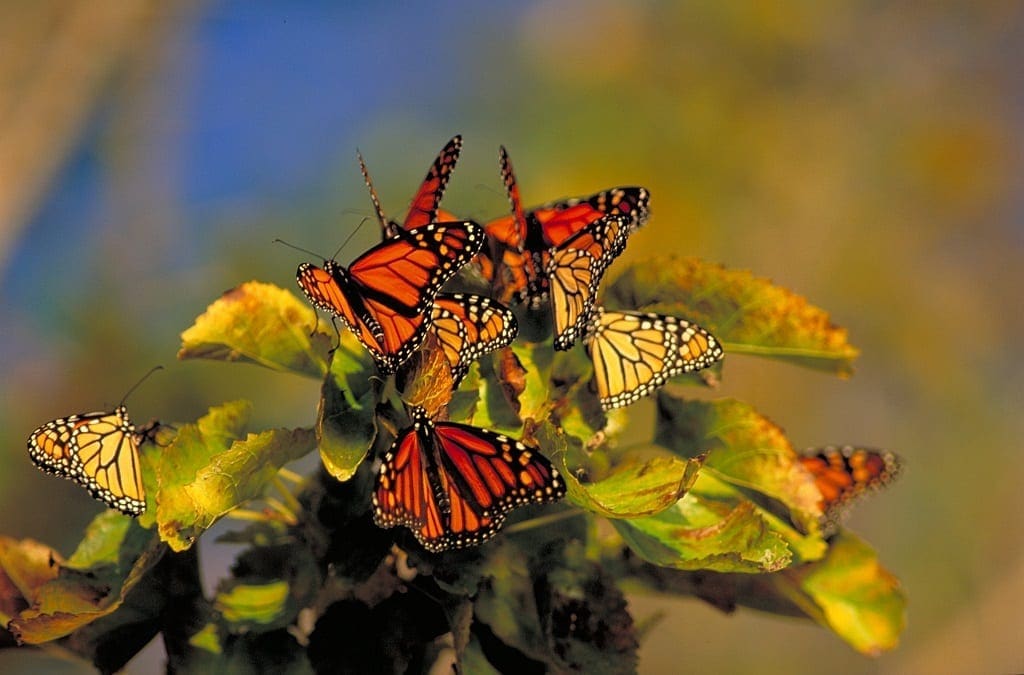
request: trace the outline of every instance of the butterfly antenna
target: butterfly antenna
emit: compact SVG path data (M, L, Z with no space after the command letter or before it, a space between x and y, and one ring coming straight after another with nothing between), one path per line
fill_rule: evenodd
M162 365L157 365L151 369L134 384L124 395L120 403L123 406L130 394L136 389L151 375L155 372L164 368Z
M283 240L279 238L275 238L271 243L278 243L286 246L293 249L313 256L319 258L323 257L319 254L297 246Z
M359 230L365 222L369 221L369 217L363 217L357 226L353 231L342 243L338 248L334 254L335 258Z

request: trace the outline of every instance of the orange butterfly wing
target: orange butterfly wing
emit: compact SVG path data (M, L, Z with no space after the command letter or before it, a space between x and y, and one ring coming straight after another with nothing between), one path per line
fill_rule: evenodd
M86 488L93 497L128 515L137 516L145 512L146 505L138 454L139 439L123 405L111 412L97 412L71 416L49 422L36 429L29 437L28 446L31 459L43 470L69 479Z
M603 408L607 410L628 405L652 393L676 375L709 367L722 358L724 351L716 338L698 325L675 317L652 313L612 311L597 307L583 342L594 366L594 382Z
M838 521L850 503L867 492L884 486L896 479L901 467L899 458L892 452L848 446L840 447L830 447L809 450L799 458L802 464L812 475L821 494L820 506L823 514L824 532L831 533L838 525Z
M355 260L347 270L332 261L326 261L323 269L306 262L298 268L297 282L314 306L339 316L369 350L384 373L389 375L418 348L424 338L433 301L442 286L478 252L483 242L483 233L479 225L468 222L432 224L416 229L399 231L398 235L372 248Z
M562 248L564 243L594 222L610 215L617 215L625 219L629 234L649 219L649 192L643 187L616 187L587 197L562 200L536 207L526 211L522 208L517 184L506 149L502 147L500 151L502 176L512 207L512 214L487 222L485 229L491 244L481 257L481 274L491 283L500 299L527 303L537 309L548 297L548 279L545 273L549 263L550 248Z
M491 431L453 422L431 422L419 408L412 410L413 426L402 431L384 458L373 497L375 524L385 528L401 525L409 528L424 548L433 552L476 545L494 536L504 522L507 512L520 505L554 501L565 495L565 486L559 474L543 456L521 442Z
M387 219L361 154L357 155L363 177L369 191L375 212L381 225L385 239L394 238L403 229L408 230L418 228L433 222L458 220L449 213L440 211L439 206L462 149L462 135L455 135L442 149L432 164L425 178L411 201L410 207L402 225Z
M510 344L518 333L518 324L514 315L508 308L489 298L470 294L439 294L435 299L432 313L431 330L438 336L438 341L452 370L453 387L457 387L467 372L471 363L485 354Z

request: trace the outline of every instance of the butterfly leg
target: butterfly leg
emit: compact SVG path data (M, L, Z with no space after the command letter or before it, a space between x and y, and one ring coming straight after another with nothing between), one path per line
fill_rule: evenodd
M334 329L336 334L337 342L328 351L328 358L331 358L335 352L341 345L341 333L337 321L338 318L335 316L331 316L331 323Z

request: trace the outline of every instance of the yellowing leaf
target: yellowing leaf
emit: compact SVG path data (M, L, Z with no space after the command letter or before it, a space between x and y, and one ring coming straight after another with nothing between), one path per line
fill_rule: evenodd
M696 486L672 507L653 516L624 520L611 520L612 524L630 547L643 559L660 566L691 570L704 569L722 572L768 572L780 570L790 564L792 555L784 539L774 531L750 502L727 498L719 499L699 494Z
M859 652L874 655L895 648L906 621L906 599L898 579L879 564L875 551L850 533L841 532L831 541L828 553L822 560L789 569L772 578L777 587L814 619L834 632Z
M182 335L182 346L178 353L178 359L200 358L227 361L240 361L258 364L275 370L286 371L318 378L327 372L327 354L333 339L333 332L315 331L316 317L313 309L290 292L270 284L250 281L226 292L209 306Z
M372 366L360 356L365 353L353 338L343 338L342 343L333 355L330 371L325 378L321 390L321 397L318 405L316 431L317 443L323 463L327 471L337 480L346 481L351 478L371 447L376 435L374 411L375 393L371 387Z
M261 584L237 584L225 592L218 594L214 602L214 607L228 623L239 625L257 624L262 625L274 624L285 616L289 597L289 585L284 580Z
M148 454L156 467L158 493L155 498L157 508L146 513L140 520L156 521L161 538L177 551L187 549L202 532L220 517L245 501L262 494L264 487L283 465L311 451L316 445L312 430L268 430L240 441L251 411L251 404L245 401L234 401L212 409L194 424L182 425L171 445Z
M820 510L819 504L820 496L812 478L803 467L790 442L779 427L758 413L748 404L732 399L709 401L689 400L662 390L657 396L658 408L656 439L658 443L687 458L707 453L706 469L714 471L722 480L739 487L756 491L782 503L789 509L791 518L803 532L816 532Z
M608 289L605 300L610 308L663 312L694 321L713 333L724 345L726 353L745 353L767 357L847 376L852 372L852 363L859 351L848 343L846 330L834 325L825 311L812 305L803 297L743 270L731 270L693 258L665 256L628 267Z
M76 564L62 562L60 557L33 541L16 542L0 537L0 578L16 588L28 607L12 616L9 628L19 641L28 644L38 644L61 638L113 612L120 607L126 595L159 560L166 549L152 533L142 528L132 519L111 510L98 516L88 528L89 540L83 542L72 558Z
M695 480L701 464L700 459L686 460L670 457L656 457L648 460L630 459L615 467L610 475L592 483L581 483L568 468L563 473L567 488L567 500L589 511L608 518L633 518L655 514L668 508L676 503Z

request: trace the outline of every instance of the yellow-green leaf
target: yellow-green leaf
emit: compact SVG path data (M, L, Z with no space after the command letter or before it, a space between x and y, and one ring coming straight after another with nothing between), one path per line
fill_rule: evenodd
M680 499L696 478L701 463L699 459L684 460L672 457L657 457L649 459L628 459L614 468L608 476L591 483L583 483L576 478L572 470L566 467L563 473L567 488L567 500L589 511L608 518L634 518L656 514L672 506Z
M105 512L96 518L87 530L91 540L84 541L70 561L64 562L53 552L32 541L16 542L0 537L0 576L17 589L28 608L12 616L9 628L19 641L30 644L39 644L63 637L102 617L108 616L120 607L126 595L159 560L166 550L157 537L139 526L134 520L115 512Z
M859 351L847 341L847 331L833 324L827 312L811 304L803 297L743 270L732 270L694 258L665 256L628 267L609 288L604 301L612 308L663 312L692 320L713 333L724 345L726 353L746 353L780 360L846 376L852 372L852 363Z
M793 557L784 539L771 528L752 503L728 498L718 499L700 494L696 489L702 480L710 480L700 475L694 488L672 507L655 515L627 520L611 520L612 524L627 543L640 557L657 565L689 570L704 569L722 572L771 572L787 567Z
M363 349L356 351L355 338L345 338L333 356L330 370L323 382L317 416L316 436L321 458L327 471L337 480L345 481L352 477L372 445L376 435L374 411L375 394L371 386L372 367L368 362Z
M656 439L658 443L684 457L694 457L707 452L706 469L713 471L723 480L738 487L759 492L785 505L793 522L804 532L816 532L820 515L820 494L808 472L803 468L798 456L782 429L753 409L749 404L733 399L709 401L689 400L662 390L657 397Z
M831 541L827 556L821 560L792 568L772 577L777 588L815 620L830 629L859 652L873 656L895 648L906 621L906 598L896 577L880 565L874 550L852 534L842 531Z
M317 324L314 310L294 294L271 284L250 281L226 292L209 306L182 335L182 345L178 353L179 360L197 358L255 363L272 369L321 378L327 372L327 355L334 337L328 326L323 330L313 331Z
M214 608L220 612L225 621L237 627L257 625L264 626L275 624L287 615L289 594L289 585L285 580L260 584L249 584L241 583L234 585L228 590L217 595L214 602Z

